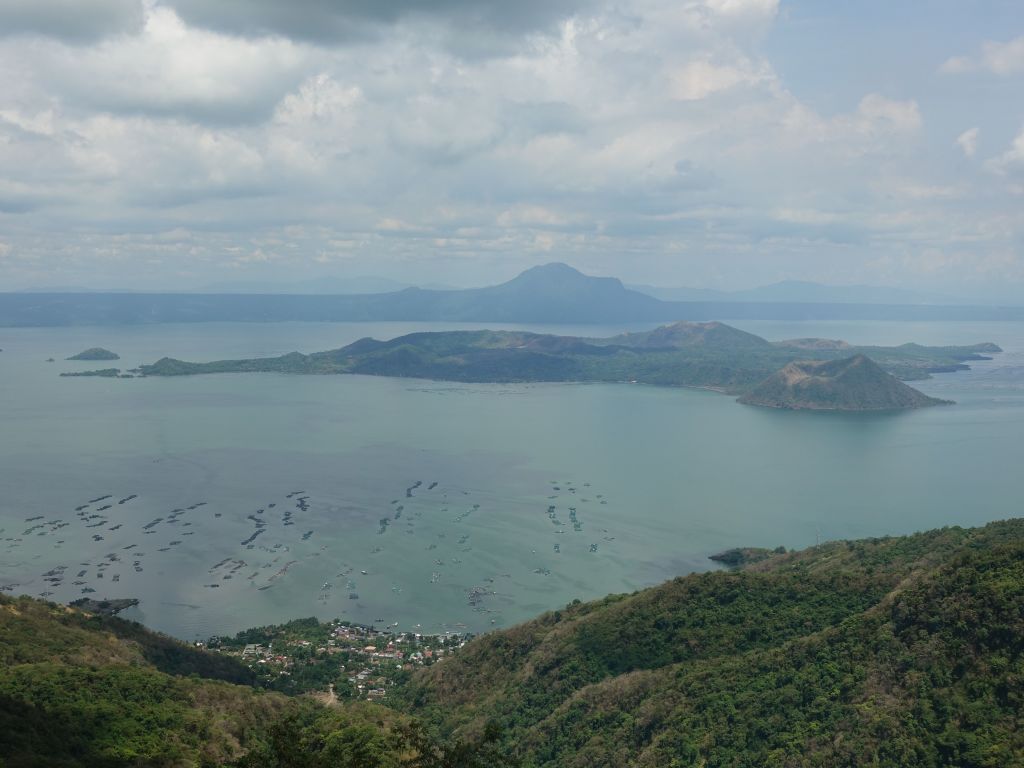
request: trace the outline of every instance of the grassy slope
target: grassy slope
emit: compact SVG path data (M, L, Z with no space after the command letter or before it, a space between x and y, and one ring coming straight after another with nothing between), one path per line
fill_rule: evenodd
M838 765L975 766L1024 765L1024 700L1024 521L1011 521L973 530L947 529L909 537L834 544L770 559L739 572L694 575L639 593L571 607L473 642L455 659L421 672L409 694L409 705L455 733L474 733L491 719L506 728L508 748L519 750L527 766L834 766Z

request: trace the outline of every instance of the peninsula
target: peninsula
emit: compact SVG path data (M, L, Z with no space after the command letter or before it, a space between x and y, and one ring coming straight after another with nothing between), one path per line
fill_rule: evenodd
M967 369L967 361L986 359L985 355L1002 350L992 343L953 347L928 347L912 344L895 347L856 347L840 342L803 339L773 343L755 335L718 322L678 322L648 331L605 338L548 335L516 331L461 331L414 333L387 341L365 338L339 349L309 354L294 352L279 357L216 361L201 363L165 358L137 370L143 376L170 376L215 373L265 372L300 374L359 374L481 383L542 382L624 382L709 389L735 395L747 395L786 366L799 360L835 361L853 356L870 357L887 378L921 380L935 372ZM874 402L853 395L837 399L842 410L878 410ZM922 406L929 398L919 393L921 399L907 399Z
M74 372L63 372L59 374L62 377L94 377L117 378L132 378L132 375L122 375L119 368L104 369Z
M102 599L98 600L90 598L80 598L68 604L85 612L102 616L113 616L122 611L128 608L133 607L139 604L139 600L135 598Z

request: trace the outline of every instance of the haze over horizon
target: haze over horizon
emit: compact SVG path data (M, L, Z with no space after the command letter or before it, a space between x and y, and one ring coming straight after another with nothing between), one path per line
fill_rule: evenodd
M788 280L887 287L1012 303L1024 290L1024 21L1018 3L994 1L970 6L945 0L928 8L868 1L849 8L788 0L623 0L557 0L514 4L449 0L342 3L204 2L197 0L39 0L0 4L0 291L52 287L184 290L231 282L282 283L371 276L407 284L486 285L505 281L533 265L556 261L631 284L741 290Z

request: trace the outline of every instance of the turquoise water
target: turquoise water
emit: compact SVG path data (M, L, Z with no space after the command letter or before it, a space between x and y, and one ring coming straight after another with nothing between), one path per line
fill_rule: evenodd
M709 568L708 553L739 545L803 547L825 539L905 533L945 525L973 525L1020 514L1024 483L1024 324L738 323L771 339L814 335L865 343L1000 343L1007 351L967 372L939 376L916 386L959 405L891 415L800 414L745 407L715 393L623 385L471 385L351 376L305 377L264 374L121 380L59 378L58 372L106 366L62 359L97 344L119 352L123 369L167 355L196 360L317 351L354 341L455 325L383 324L217 324L111 328L0 329L0 584L11 591L68 600L81 596L141 598L129 616L188 640L307 615L394 624L403 629L479 631L511 624L572 600L637 589L682 573ZM534 330L605 335L627 329L547 327Z

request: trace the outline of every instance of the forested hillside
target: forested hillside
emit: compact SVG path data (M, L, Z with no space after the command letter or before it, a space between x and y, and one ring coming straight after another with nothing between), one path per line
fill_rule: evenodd
M408 693L408 705L452 733L473 734L492 721L505 728L506 746L529 766L1024 766L1024 521L1011 521L973 530L946 529L909 537L833 543L802 552L775 556L740 571L692 575L636 594L571 606L469 644L457 658L419 673Z
M143 766L231 766L240 768L480 768L503 765L503 758L486 743L436 742L410 718L383 707L357 703L339 707L325 707L309 697L289 697L244 685L254 680L249 670L233 659L199 650L115 618L103 618L33 599L0 597L0 765L4 768L120 768Z
M230 658L195 649L131 623L29 599L0 598L0 754L2 766L222 766L285 768L433 768L633 766L955 766L966 768L1024 766L1024 519L973 529L950 528L904 537L830 543L800 552L735 549L723 560L749 563L738 569L682 577L640 592L569 605L519 626L477 638L452 657L421 670L391 698L393 709L362 703L326 707L306 695L290 697L257 689L249 670Z

